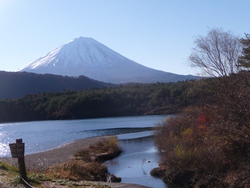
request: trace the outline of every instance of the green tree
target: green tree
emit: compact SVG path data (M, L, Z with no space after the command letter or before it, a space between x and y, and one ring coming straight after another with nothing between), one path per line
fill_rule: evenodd
M240 41L243 46L242 52L242 56L239 57L239 63L242 67L249 68L250 68L250 34L245 34L245 38L240 39Z

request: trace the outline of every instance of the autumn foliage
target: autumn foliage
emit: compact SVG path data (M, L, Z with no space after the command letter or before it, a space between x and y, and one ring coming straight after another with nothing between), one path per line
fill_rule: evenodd
M195 88L196 92L200 93L202 99L198 106L186 108L183 112L177 115L173 118L162 123L155 135L156 144L161 152L162 165L166 167L165 177L165 181L169 183L173 182L177 175L181 172L185 171L194 172L192 177L186 183L191 186L199 186L203 185L213 187L233 187L237 186L242 187L249 181L250 159L250 72L243 71L239 73L231 75L227 77L197 81Z

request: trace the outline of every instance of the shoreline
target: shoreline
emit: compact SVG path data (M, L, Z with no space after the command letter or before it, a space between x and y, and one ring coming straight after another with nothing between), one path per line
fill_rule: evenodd
M25 162L27 171L33 171L42 172L47 168L53 165L58 164L65 162L70 161L75 153L83 149L89 148L90 145L93 145L103 140L109 139L116 136L103 136L101 137L97 137L85 138L77 140L74 141L63 145L56 148L45 151L32 154L25 155ZM146 188L146 186L134 184L121 183L117 183L97 182L107 185L111 185L115 187L125 187L127 186L135 188ZM17 160L17 159L9 157L3 157L5 158L0 158L0 161L6 162L16 166L18 165Z
M93 145L98 142L107 139L114 137L115 136L104 136L100 137L93 137L80 139L67 143L55 148L40 152L36 153L30 154L25 155L25 159L26 169L29 170L35 170L42 171L46 169L47 167L64 162L69 161L77 151L88 148L91 145ZM0 162L1 161L7 162L14 165L18 165L17 160L17 159L10 157L2 157L4 158L0 158Z

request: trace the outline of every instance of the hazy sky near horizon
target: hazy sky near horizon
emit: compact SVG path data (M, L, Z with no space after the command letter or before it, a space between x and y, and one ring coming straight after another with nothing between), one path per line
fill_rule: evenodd
M250 26L249 21L250 13L249 9L250 5L250 0L0 0L0 70L9 71L14 71L37 59L74 38L82 37L91 37L128 58L148 67L169 72L181 74L194 74L197 72L188 66L188 56L190 55L195 37L199 35L205 36L208 30L214 28L221 28L225 31L231 31L235 36L243 37L245 33L250 33Z

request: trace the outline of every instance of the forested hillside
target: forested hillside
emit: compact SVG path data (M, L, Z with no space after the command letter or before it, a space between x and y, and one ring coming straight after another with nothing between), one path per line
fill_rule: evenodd
M109 88L85 90L86 91L67 91L59 93L42 93L34 95L29 95L20 99L6 100L0 101L0 122L20 121L41 120L70 119L93 118L104 117L127 116L150 114L158 114L175 113L184 107L188 106L197 102L197 97L191 94L189 89L195 81L181 81L183 82L171 83L141 84L130 84Z
M65 90L81 90L93 88L100 88L109 86L113 85L93 80L84 76L77 77L73 77L61 76L49 74L38 74L23 72L8 72L0 71L0 99L7 99L18 98L23 97L29 94L35 94L43 92L61 92Z

